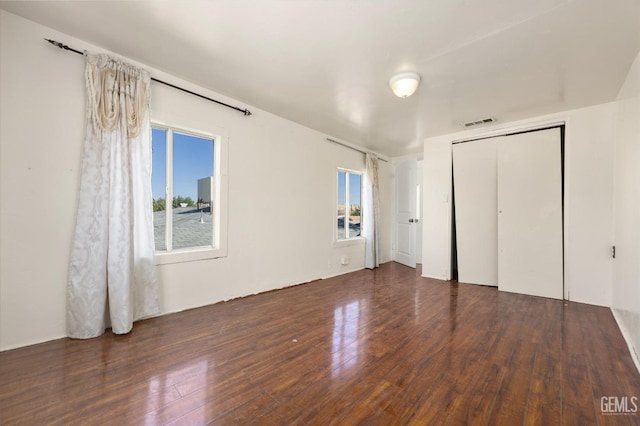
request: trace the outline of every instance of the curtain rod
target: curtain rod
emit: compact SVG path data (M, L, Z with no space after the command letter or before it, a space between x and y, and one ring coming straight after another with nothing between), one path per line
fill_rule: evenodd
M327 137L326 140L343 146L362 153L365 154L368 152L358 148L357 148L347 144ZM384 162L388 162L388 160L378 157L379 160Z
M181 91L198 97L218 104L241 112L247 117L253 114L247 109L242 109L208 97L161 80L151 77L150 79L155 82L168 86ZM64 50L70 51L81 55L86 56L87 54L86 49L84 52L70 47L60 42L45 38L45 40L55 46Z

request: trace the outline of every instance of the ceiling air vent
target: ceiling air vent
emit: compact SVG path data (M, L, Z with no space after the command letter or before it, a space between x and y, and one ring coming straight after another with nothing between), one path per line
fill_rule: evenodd
M474 121L467 122L462 124L463 127L466 128L484 124L493 123L496 121L493 117L489 117L487 118L486 118Z

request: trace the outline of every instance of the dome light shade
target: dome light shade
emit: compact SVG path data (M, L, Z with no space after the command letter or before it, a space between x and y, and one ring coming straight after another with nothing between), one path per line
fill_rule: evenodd
M389 86L390 86L395 95L401 98L406 98L412 95L416 90L420 82L420 77L417 73L411 72L403 72L405 73L400 73L392 77L389 82Z

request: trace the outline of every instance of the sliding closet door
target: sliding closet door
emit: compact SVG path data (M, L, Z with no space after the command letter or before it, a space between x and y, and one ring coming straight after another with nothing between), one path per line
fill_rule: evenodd
M497 202L496 153L497 137L483 140L453 144L453 164L458 275L458 282L498 286L497 231Z
M560 129L554 128L546 130L519 134L500 138L497 151L498 175L498 270L499 290L559 299L563 299L562 183L561 170L561 144Z

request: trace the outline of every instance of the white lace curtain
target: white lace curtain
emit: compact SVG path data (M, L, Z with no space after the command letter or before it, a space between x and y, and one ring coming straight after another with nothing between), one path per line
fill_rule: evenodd
M130 332L134 320L159 313L158 291L155 267L151 197L151 148L149 114L150 78L147 72L105 55L91 55L87 57L86 72L87 103L86 108L86 132L76 225L72 246L67 295L67 326L69 336L75 338L91 338L104 333L107 319L116 335Z
M364 180L363 203L364 207L363 212L363 224L362 235L365 239L365 267L371 269L378 267L380 263L379 248L379 229L379 200L378 157L373 153L366 153L366 170Z

